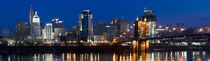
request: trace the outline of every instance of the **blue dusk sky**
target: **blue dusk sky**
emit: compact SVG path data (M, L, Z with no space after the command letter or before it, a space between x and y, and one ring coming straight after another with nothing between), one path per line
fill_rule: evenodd
M38 11L38 15L40 16L41 22L45 23L49 23L54 18L59 18L64 21L64 24L66 28L71 29L71 27L77 25L78 23L78 16L82 11L87 9L91 10L94 16L93 22L95 23L99 21L103 21L107 23L108 24L111 18L120 18L124 17L131 25L135 20L137 16L138 17L144 14L144 7L146 7L146 9L149 9L154 11L154 15L156 15L158 20L157 21L158 24L174 24L174 25L178 22L184 22L186 27L205 26L209 25L210 21L210 0L2 0L0 3L0 22L1 26L0 24L1 30L3 27L10 28L8 29L12 32L10 33L14 32L16 22L29 22L29 9L31 4L32 4L32 8L37 11Z

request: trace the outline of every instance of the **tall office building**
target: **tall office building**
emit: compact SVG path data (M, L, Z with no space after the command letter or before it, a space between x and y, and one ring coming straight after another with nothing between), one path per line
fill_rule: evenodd
M79 30L79 26L77 25L75 26L73 26L71 32L75 33L77 36L79 35L80 31Z
M26 39L28 34L27 28L27 24L23 22L18 22L17 24L16 22L15 30L14 34L13 39L17 41L22 41Z
M7 41L8 42L10 38L9 33L9 29L3 28L2 31L2 37L0 37L0 40L1 44L7 45Z
M33 8L32 10L32 5L31 5L29 13L29 20L30 28L31 28L32 28L32 24L34 13ZM30 31L30 34L32 34L32 30L31 29L28 31Z
M113 18L112 20L111 18L110 25L111 26L116 26L117 28L117 33L118 35L122 34L126 32L128 32L129 28L129 25L127 21L125 20L127 19L121 18Z
M79 20L80 34L80 40L87 41L88 36L93 36L94 35L93 28L93 18L92 20L93 16L91 12L89 11L91 10L84 10L79 16Z
M56 28L64 28L63 21L62 21L58 18L54 18L53 20L52 18L52 23L53 29Z
M36 10L34 17L33 15L33 19L31 25L31 35L34 36L41 36L41 32L40 19L37 13L37 12Z
M156 16L153 15L153 11L149 10L144 10L144 14L145 13L142 17L141 15L139 20L137 16L137 18L135 22L134 23L134 29L135 27L134 32L134 37L138 40L140 38L150 37L154 37L155 36L155 32L156 20L157 22ZM141 51L144 51L149 49L149 42L153 40L142 40L140 41L132 41L134 42L138 42L136 43L132 43L134 44L133 48L134 47L138 49L139 47Z
M2 37L6 39L9 39L9 29L3 28L2 31Z
M54 18L53 20L52 18L52 24L54 36L54 38L56 41L60 41L62 39L58 38L61 36L65 36L65 32L67 31L65 27L64 29L63 21L58 18Z
M51 23L47 23L42 32L44 34L42 34L44 39L49 40L50 40L54 39L53 34L53 27Z
M114 18L110 20L110 24L107 28L106 33L107 33L107 37L105 37L109 40L113 40L115 38L119 38L121 34L122 36L124 33L128 33L129 29L129 25L127 21L125 20L127 19L121 18Z
M140 20L141 22L145 21L148 22L148 37L154 37L155 35L155 28L157 20L156 16L153 15L153 11L151 10L144 10L144 13L146 13L142 16L140 16Z
M94 35L102 35L102 33L104 33L106 29L106 23L104 22L96 22L98 23L94 24Z
M34 14L32 7L30 9L29 20L30 20L30 24L31 26L32 22Z

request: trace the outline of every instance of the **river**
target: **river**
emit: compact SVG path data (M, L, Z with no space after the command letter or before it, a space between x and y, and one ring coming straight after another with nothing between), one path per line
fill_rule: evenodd
M147 52L114 52L110 53L100 52L82 52L84 53L75 52L57 53L26 53L22 54L14 53L0 54L0 61L210 61L210 52L204 51L151 51Z

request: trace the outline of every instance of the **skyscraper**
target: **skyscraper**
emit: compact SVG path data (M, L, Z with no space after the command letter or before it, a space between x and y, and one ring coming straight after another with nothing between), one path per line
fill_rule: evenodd
M9 34L9 29L3 28L2 31L2 40L0 36L0 40L1 44L7 45L7 43L9 40L10 39Z
M66 28L64 28L63 21L62 22L59 18L56 18L52 19L52 28L53 26L52 30L53 28L54 38L55 40L60 41L59 35L60 36L64 36L66 31Z
M150 37L154 37L155 35L155 28L157 20L156 16L153 15L153 11L151 10L144 10L144 13L146 13L142 16L140 16L140 20L141 22L145 21L148 22L148 36Z
M33 19L31 25L31 35L34 36L41 36L41 32L40 19L37 13L37 12L36 10L34 17L33 15Z
M48 40L52 40L53 38L53 31L52 27L53 29L52 23L47 23L45 27L44 28L42 34L43 32L42 36L43 34L44 39Z
M156 20L157 22L156 16L153 15L153 11L149 10L145 10L144 13L145 13L142 17L141 15L139 20L137 16L137 18L135 22L134 23L134 29L135 27L134 31L134 35L135 39L139 40L137 39L141 38L150 37L154 37L155 36L155 32ZM151 40L144 40L138 41L134 40L133 42L137 42L136 48L140 48L141 51L144 51L149 49L149 41L153 41Z
M64 27L63 22L64 21L62 21L58 18L54 18L53 20L52 18L52 23L53 29L56 28L63 28Z
M9 39L9 29L3 28L2 31L2 37L6 39Z
M119 35L124 33L128 31L129 29L129 25L127 21L125 20L127 19L121 18L113 18L112 20L111 18L110 25L111 27L114 26L118 27L117 28L117 35L115 36L119 36Z
M23 22L18 22L17 24L16 22L15 30L14 34L13 39L17 41L22 41L26 39L28 34L27 33L27 24Z
M102 33L104 33L106 29L106 23L104 22L96 22L98 23L94 24L94 35L102 35Z
M73 26L71 32L75 33L77 36L78 36L80 32L79 29L79 25L75 25L77 26Z
M30 20L30 24L31 26L32 22L34 14L32 7L30 9L29 20Z
M91 12L90 11L90 10L83 10L83 11L79 16L79 20L80 34L80 40L87 41L88 36L93 36L94 35L93 28L93 18L92 20L93 16Z
M119 36L121 35L128 32L129 28L129 25L127 21L125 20L127 19L121 18L113 18L112 20L111 18L110 25L110 26L107 32L108 32L109 36L107 37L109 40L113 40L115 38L121 37Z

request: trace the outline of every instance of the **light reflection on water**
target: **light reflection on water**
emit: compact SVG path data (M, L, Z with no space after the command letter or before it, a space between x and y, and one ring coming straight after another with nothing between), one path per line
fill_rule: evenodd
M210 52L202 51L170 51L166 52L137 52L115 53L47 53L29 54L0 54L0 61L210 61Z

